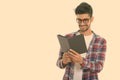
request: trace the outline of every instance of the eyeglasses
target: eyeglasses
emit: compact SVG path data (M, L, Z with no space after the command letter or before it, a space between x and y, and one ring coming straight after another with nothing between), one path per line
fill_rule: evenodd
M86 24L87 23L88 23L90 19L88 18L84 18L86 19L76 19L77 23L81 24L82 22Z

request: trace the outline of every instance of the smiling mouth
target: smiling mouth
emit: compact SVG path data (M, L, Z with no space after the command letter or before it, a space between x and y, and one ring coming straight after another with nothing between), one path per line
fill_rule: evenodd
M86 27L88 25L79 25L79 27Z
M78 26L81 28L85 28L87 26Z

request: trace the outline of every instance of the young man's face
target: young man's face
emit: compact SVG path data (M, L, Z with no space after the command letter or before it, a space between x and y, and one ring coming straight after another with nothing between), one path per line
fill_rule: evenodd
M79 26L81 32L83 32L87 31L90 27L91 22L93 21L93 17L89 17L91 16L88 14L77 14L76 16L76 20Z

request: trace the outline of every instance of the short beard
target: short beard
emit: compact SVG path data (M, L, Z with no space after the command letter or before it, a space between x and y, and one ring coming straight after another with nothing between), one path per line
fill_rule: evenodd
M85 32L91 27L89 26L84 30L78 30L81 32Z

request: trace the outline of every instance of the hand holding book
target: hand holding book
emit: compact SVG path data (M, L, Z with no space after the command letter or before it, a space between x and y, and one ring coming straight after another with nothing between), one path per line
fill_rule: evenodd
M80 53L77 52L71 49L67 52L69 53L69 57L71 58L72 62L77 63L78 63L82 64L83 60L83 59L80 54Z
M63 64L64 66L71 62L75 63L79 63L82 64L83 59L80 54L80 53L77 52L71 49L69 49L69 51L64 53L62 58Z

